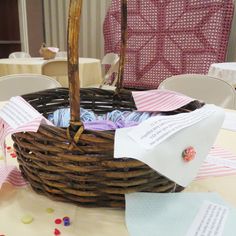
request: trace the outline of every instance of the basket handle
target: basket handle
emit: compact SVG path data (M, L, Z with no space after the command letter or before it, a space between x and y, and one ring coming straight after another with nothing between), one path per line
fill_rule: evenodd
M80 120L80 89L79 68L78 64L79 56L79 41L80 23L80 19L82 7L82 0L70 0L69 10L67 37L68 62L68 74L69 86L70 108L70 124L67 130L67 137L70 142L69 149L71 150L78 142L80 137L84 130L84 126Z
M68 61L68 74L69 84L70 106L70 125L67 130L67 134L71 141L78 142L79 138L83 131L83 125L80 120L80 88L79 69L78 65L79 53L79 41L80 23L80 19L82 7L83 0L70 0L69 10L68 27L67 35ZM117 87L116 91L118 92L122 87L124 70L125 56L126 45L127 31L127 0L121 0L121 35L120 58L118 76ZM71 131L77 132L72 139Z
M71 118L70 122L75 122L80 121L80 88L79 69L78 65L79 55L79 45L80 19L82 7L82 0L70 0L69 10L68 25L67 37L68 59L68 74L69 84L70 106L70 118Z
M121 38L120 53L120 57L118 73L117 89L118 93L121 88L122 90L123 84L124 73L125 57L126 53L127 37L127 0L121 0Z

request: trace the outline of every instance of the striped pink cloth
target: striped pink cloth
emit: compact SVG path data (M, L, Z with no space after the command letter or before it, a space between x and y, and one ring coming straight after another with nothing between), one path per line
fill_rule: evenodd
M196 178L197 179L203 179L209 177L213 177L231 175L236 175L236 168L227 166L223 163L223 159L225 162L229 162L234 163L235 161L235 167L236 165L236 155L220 147L217 146L212 148L208 155L208 156L199 170L198 174ZM214 162L214 160L220 159L219 163L218 164L212 163L211 158Z
M16 129L13 128L9 125L3 120L0 117L0 141L1 149L4 150L4 141L7 135L19 132L27 132L25 131L32 132L37 132L38 129L41 123L42 119L42 117L40 117L36 119L28 124L23 126Z
M14 186L19 187L23 187L29 184L23 179L23 178L20 171L18 170L16 166L5 166L5 165L0 167L0 190L4 183L9 183L13 185Z
M179 108L193 101L194 101L194 99L177 92L167 90L163 89L156 89L158 90L138 91L133 91L132 94L138 111L146 112L163 111L171 111Z

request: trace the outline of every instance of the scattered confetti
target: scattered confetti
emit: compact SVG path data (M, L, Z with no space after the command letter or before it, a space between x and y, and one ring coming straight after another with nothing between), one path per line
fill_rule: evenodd
M56 225L57 224L61 224L62 222L63 221L59 218L54 221Z
M14 153L12 153L10 154L12 158L16 158L17 155Z
M34 218L30 215L25 215L21 218L21 222L25 224L28 224L32 223L33 219Z
M55 227L54 234L55 235L60 235L62 233L56 228Z
M48 213L53 213L54 211L54 209L52 208L47 208L46 211Z

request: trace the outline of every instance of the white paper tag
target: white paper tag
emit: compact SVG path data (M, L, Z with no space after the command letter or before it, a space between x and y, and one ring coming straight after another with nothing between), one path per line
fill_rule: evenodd
M16 129L21 126L28 123L38 117L42 115L41 114L27 103L24 99L18 96L16 97L12 97L9 101L0 111L0 117L6 122L13 128Z
M158 116L152 117L142 123L136 127L133 128L128 134L131 138L139 144L143 146L147 149L151 149L165 140L177 132L198 122L208 117L213 114L215 110L212 105L205 105L205 106L192 112L188 113L184 113L176 115L166 116Z
M187 232L186 236L219 236L223 235L223 232L227 217L229 212L229 208L225 206L213 203L213 202L208 201L204 201L195 218L188 231Z
M227 160L222 158L216 157L210 155L209 154L205 160L207 163L214 164L218 166L227 167L231 168L236 169L236 161L234 160Z

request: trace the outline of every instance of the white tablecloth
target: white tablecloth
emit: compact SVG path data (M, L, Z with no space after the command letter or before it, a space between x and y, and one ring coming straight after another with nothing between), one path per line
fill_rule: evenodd
M236 87L236 62L230 62L226 63L215 63L210 66L209 70L208 75L225 80L226 81L235 87Z
M0 59L0 76L2 76L12 74L18 74L27 73L42 74L41 70L42 64L47 60L43 60L43 58L16 58L12 59L6 58L8 59ZM102 80L102 78L101 63L99 59L91 58L79 58L79 72L81 83L81 87L85 87L90 86L96 84L100 84ZM62 86L66 86L68 84L66 80L62 84ZM67 78L64 79L67 80Z

